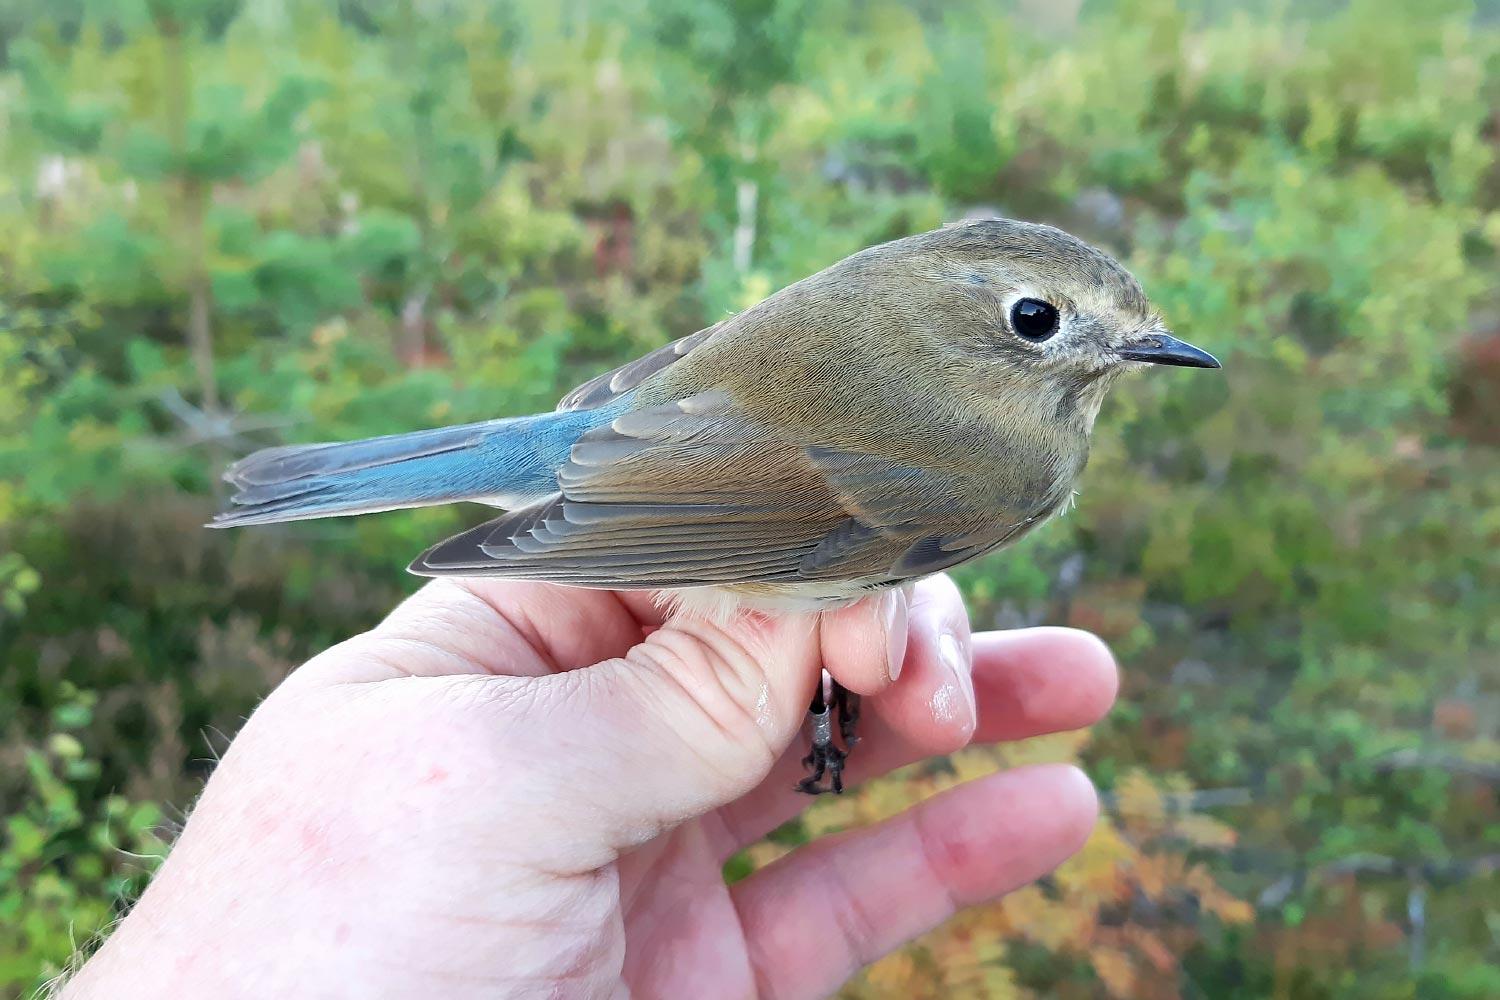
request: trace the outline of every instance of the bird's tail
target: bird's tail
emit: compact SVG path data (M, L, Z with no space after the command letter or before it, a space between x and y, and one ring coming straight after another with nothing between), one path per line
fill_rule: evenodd
M239 489L231 498L233 508L215 516L210 527L231 527L357 514L462 501L478 501L509 508L557 490L554 471L565 459L572 444L589 425L586 413L571 412L512 418L346 442L273 447L256 452L227 468L223 478Z

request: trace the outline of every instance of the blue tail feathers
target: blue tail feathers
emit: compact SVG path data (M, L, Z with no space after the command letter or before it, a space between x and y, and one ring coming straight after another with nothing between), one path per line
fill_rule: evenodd
M512 508L557 491L556 469L567 460L571 445L586 431L613 418L614 412L594 410L547 413L340 443L281 446L256 452L229 467L223 477L239 489L231 499L236 508L216 516L211 527L230 527L346 515L463 501L477 501Z

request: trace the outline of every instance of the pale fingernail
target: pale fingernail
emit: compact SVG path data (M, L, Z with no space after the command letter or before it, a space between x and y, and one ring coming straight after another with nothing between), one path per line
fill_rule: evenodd
M908 638L908 605L905 593L900 590L893 590L882 596L885 629L887 633L888 646L887 665L889 678L893 682L900 676L904 663Z
M977 707L973 688L969 654L965 646L954 633L945 631L939 637L937 647L939 661L950 674L949 680L942 685L934 696L934 714L941 721L951 721L963 714L970 729L977 724Z

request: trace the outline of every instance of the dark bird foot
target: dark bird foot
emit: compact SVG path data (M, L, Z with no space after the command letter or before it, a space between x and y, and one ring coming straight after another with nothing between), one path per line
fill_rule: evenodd
M842 773L849 750L858 740L856 730L859 713L859 696L832 682L832 700L837 713L839 734L844 743L843 749L836 745L833 738L833 712L825 700L821 684L814 696L808 715L812 731L810 752L803 760L803 765L813 772L798 784L797 790L806 794L843 793ZM822 784L826 774L829 784Z
M834 682L833 687L833 699L838 718L840 735L844 743L847 753L860 740L856 733L860 712L860 695L854 693Z
M803 760L804 767L810 768L813 773L798 783L797 790L803 793L816 795L828 792L839 793L843 791L842 773L847 752L833 743L830 712L825 705L821 713L810 713L813 729L813 736L809 754ZM822 784L826 772L829 782L828 786Z

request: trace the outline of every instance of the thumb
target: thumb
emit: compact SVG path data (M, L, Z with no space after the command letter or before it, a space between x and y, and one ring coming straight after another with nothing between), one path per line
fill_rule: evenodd
M602 825L616 834L608 847L619 854L677 824L732 802L760 783L800 731L814 688L825 668L848 688L868 694L884 689L905 653L907 596L899 590L835 612L767 615L747 613L727 622L675 616L623 656L553 680L584 684L587 696L556 699L553 703L572 718L557 721L571 732L588 734L583 741L569 740L568 755L587 754L595 766L570 773L568 794L605 812Z

